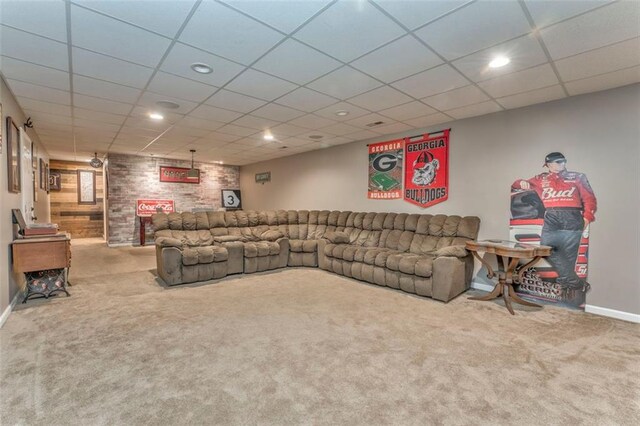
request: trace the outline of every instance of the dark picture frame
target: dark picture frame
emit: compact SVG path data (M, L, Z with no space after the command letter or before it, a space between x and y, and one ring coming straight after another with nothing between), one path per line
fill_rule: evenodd
M61 175L60 171L56 170L50 170L49 175L49 190L53 190L57 191L61 190Z
M96 205L96 178L94 170L77 170L77 184L78 204L85 205L89 204Z
M3 148L3 131L1 123L2 113L2 105L0 102L0 154L2 154Z
M45 189L48 195L49 191L49 165L47 162L45 165ZM95 183L94 186L95 188Z
M11 193L20 193L21 189L21 171L20 150L19 129L11 117L6 117L7 141L7 155L8 177L8 191Z
M39 168L40 166L39 173L39 185L40 189L45 190L46 190L45 175L45 164L44 160L41 158L39 160Z

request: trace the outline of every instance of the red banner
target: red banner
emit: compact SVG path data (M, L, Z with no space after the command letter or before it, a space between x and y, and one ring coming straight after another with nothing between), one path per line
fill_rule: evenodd
M189 175L190 169L177 167L160 166L160 182L187 183L191 183L200 184L200 173L198 169L194 169L197 171L197 176L191 177Z
M427 134L406 140L404 152L405 164L404 191L404 200L424 208L437 204L448 199L448 171L449 129L435 134Z
M402 198L401 190L402 178L402 167L403 139L372 144L368 146L369 158L369 174L368 199L398 199Z
M175 211L174 206L174 200L143 199L137 199L136 215L140 217L151 217L153 214L158 212L158 209L161 209L163 213L172 213Z

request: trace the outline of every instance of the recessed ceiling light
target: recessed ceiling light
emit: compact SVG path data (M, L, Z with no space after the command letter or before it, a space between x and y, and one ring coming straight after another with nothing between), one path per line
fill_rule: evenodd
M270 133L269 132L265 132L264 136L263 134L263 139L269 141L270 141L274 140L274 136Z
M340 116L345 116L349 114L349 112L345 110L339 110L335 112L335 115Z
M498 57L497 57L490 62L489 65L490 68L497 68L502 67L510 63L510 59L506 57L502 56Z
M201 74L209 74L213 72L213 70L209 65L202 63L194 63L190 66L193 71L194 71Z
M149 112L149 117L154 120L163 120L164 118L165 117L161 114L154 112L150 113Z
M156 102L156 106L157 105L162 108L171 109L177 109L181 106L180 105L174 102L166 100L163 100Z

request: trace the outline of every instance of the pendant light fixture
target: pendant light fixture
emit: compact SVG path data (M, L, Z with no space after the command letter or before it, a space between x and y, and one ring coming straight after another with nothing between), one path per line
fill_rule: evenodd
M195 149L191 149L190 151L192 156L191 167L189 171L188 169L187 176L189 178L198 178L199 176L199 170L195 169L194 166L194 155L196 151Z
M102 167L103 163L97 156L97 153L94 153L94 158L91 159L89 163L93 168L98 168Z

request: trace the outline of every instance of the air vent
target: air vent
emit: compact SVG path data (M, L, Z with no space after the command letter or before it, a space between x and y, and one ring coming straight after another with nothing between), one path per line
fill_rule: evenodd
M376 121L378 122L373 122L366 125L368 127L372 127L377 126L385 123L382 121Z
M323 138L323 135L310 135L309 138L315 140L319 140Z
M280 146L282 147L277 148L281 150L289 148L286 146Z
M177 109L181 106L180 105L174 102L165 100L162 100L155 103L161 108L170 109Z

